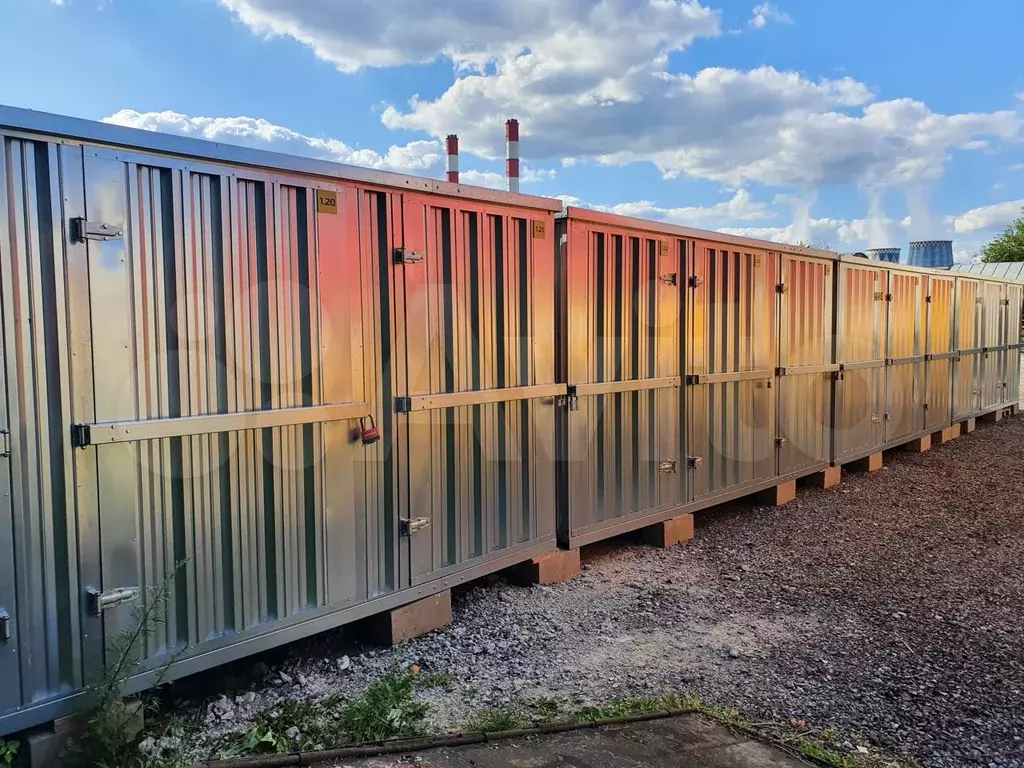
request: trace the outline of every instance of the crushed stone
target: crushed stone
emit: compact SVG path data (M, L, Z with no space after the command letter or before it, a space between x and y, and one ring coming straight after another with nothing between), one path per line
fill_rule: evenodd
M284 699L340 693L353 698L386 672L419 666L424 676L447 672L454 677L447 686L417 686L416 698L429 703L430 728L441 732L461 729L472 711L556 697L570 707L673 692L691 693L716 706L737 706L749 718L785 721L796 717L920 759L928 767L1024 765L1024 545L1024 419L1013 418L922 454L891 453L884 470L869 474L844 473L843 484L828 490L803 489L795 502L775 510L740 503L699 514L696 541L665 551L634 543L606 542L585 552L582 576L568 584L523 589L492 576L455 593L451 627L391 649L361 646L342 632L321 635L235 669L235 690L209 695L228 675L216 669L174 687L179 711L202 722L202 737L189 742L196 755L205 757L227 733L247 727L258 714Z

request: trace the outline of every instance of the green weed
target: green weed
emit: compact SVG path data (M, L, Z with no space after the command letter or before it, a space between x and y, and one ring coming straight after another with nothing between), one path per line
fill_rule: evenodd
M805 740L798 740L794 745L798 752L804 756L811 758L833 768L854 768L856 764L852 759L843 756L819 744Z
M11 766L17 758L20 745L19 741L6 741L0 737L0 765Z
M495 708L482 710L472 714L467 723L467 731L481 733L490 733L515 730L527 727L528 723L525 717L517 711L510 709Z

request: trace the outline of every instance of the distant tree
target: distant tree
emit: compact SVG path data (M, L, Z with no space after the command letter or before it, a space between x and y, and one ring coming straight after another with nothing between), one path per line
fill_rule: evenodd
M981 254L981 261L989 263L996 262L1019 262L1024 261L1024 216L1015 220L999 235L983 247Z
M797 247L801 247L827 251L834 251L834 248L828 243L820 241L812 242L802 240L791 244Z

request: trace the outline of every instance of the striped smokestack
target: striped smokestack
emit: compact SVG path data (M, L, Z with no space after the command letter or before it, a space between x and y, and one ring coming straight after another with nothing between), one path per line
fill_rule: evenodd
M882 248L868 249L867 252L869 258L880 261L894 263L898 263L901 249L897 247L895 248Z
M519 124L517 119L509 119L506 123L506 165L507 187L509 192L519 192Z
M925 241L911 242L909 246L908 264L915 266L948 269L953 266L953 258L952 241Z
M452 134L447 136L446 141L446 181L453 183L459 183L459 162L458 135Z

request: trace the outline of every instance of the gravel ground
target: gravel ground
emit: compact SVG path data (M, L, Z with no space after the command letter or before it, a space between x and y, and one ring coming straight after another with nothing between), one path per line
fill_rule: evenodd
M416 694L431 704L431 725L437 729L458 729L472 710L555 696L576 704L598 703L620 696L686 691L717 705L739 707L748 718L782 720L797 716L816 726L860 735L859 744L875 743L921 759L926 766L1024 766L1024 475L1024 418L1014 418L923 454L888 453L886 469L872 474L844 474L844 483L829 491L802 489L797 501L779 510L740 504L699 515L696 541L667 551L619 541L584 553L584 573L574 583L521 589L494 577L456 594L454 626L394 649L359 649L339 633L294 645L275 658L247 663L247 676L264 678L248 691L216 671L195 679L196 685L232 687L231 696L202 703L207 746L284 697L298 698L336 691L355 695L388 669L419 664L425 674L449 672L453 683Z

